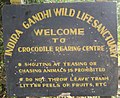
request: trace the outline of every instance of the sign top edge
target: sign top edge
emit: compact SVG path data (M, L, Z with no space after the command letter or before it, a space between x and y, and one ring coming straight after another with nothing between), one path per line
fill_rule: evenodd
M116 4L118 2L114 1L115 2L108 1L110 2L70 2L56 3L45 3L39 4L35 3L29 4L21 4L17 5L13 4L7 4L3 6L3 8L7 6L25 6L38 5L36 6L40 5L38 6L42 5L46 5L51 4L49 5L56 4L104 4L102 3L107 4Z

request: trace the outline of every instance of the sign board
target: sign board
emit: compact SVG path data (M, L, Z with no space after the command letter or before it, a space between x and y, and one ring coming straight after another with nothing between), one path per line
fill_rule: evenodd
M111 2L107 3L100 2L98 3L67 3L55 4L27 5L8 5L3 8L3 19L4 37L5 59L7 78L7 89L8 95L13 96L57 96L63 93L70 93L71 96L108 96L115 95L117 91L117 68L118 70L117 63L117 34L116 4Z

